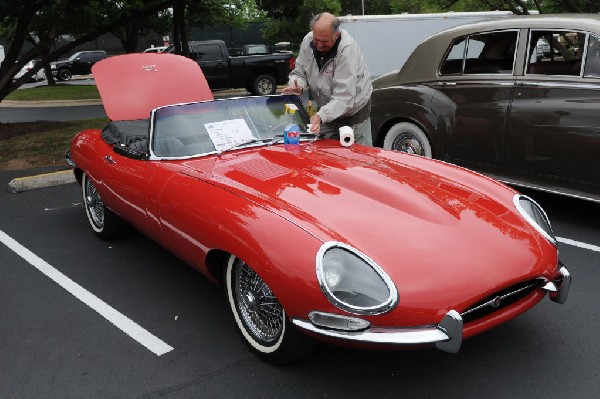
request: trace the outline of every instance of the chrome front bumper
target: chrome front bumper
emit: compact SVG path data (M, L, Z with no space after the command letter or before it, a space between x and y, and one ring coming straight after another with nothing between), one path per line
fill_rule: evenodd
M328 329L315 324L309 320L293 319L292 323L299 328L307 332L348 342L381 344L414 346L426 344L434 344L440 350L451 353L457 353L462 345L463 335L463 318L456 310L449 310L438 325L434 325L406 328L392 328L370 327L362 331L347 331ZM549 292L549 296L552 301L562 304L566 301L570 289L571 275L565 267L561 265L560 272L562 279L558 282L549 282L541 288Z
M399 345L406 345L435 344L438 349L452 353L458 352L462 343L462 337L463 323L462 318L459 313L451 309L438 325L408 328L370 328L366 330L358 332L350 332L325 329L315 325L309 321L294 319L292 321L294 325L306 331L320 335L346 341L361 343L369 343Z

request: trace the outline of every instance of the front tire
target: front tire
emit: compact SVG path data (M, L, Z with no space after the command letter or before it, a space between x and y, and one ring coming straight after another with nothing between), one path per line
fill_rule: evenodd
M432 154L431 145L425 133L416 125L408 122L401 122L392 126L386 135L383 144L383 148L431 158Z
M252 87L252 94L257 95L268 95L275 94L277 89L276 81L273 76L269 75L259 75L255 80Z
M93 183L85 171L82 176L82 184L81 182L83 202L89 224L96 235L100 238L107 241L114 240L122 237L126 230L126 226L121 218L105 206L100 195L97 191Z
M252 351L264 360L272 364L281 365L295 361L309 354L315 346L314 342L296 330L288 318L285 311L271 290L258 274L247 264L234 256L230 256L225 274L227 296L237 327Z
M71 80L72 76L72 74L70 70L66 68L61 68L63 69L59 69L58 74L58 79L62 81L67 81Z

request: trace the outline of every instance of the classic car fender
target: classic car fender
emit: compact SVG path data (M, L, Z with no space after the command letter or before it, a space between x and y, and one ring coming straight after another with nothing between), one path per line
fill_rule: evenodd
M444 136L440 128L440 122L438 116L431 110L431 104L436 92L427 86L420 85L415 87L397 86L375 90L372 97L372 114L371 118L373 141L374 145L381 147L388 131L395 124L401 122L410 122L420 127L429 138L434 153L438 152L443 144Z
M97 129L87 129L80 132L73 138L69 156L76 167L74 171L77 182L81 184L81 179L82 171L86 171L93 180L96 187L101 193L103 189L103 180L101 174L103 158L104 156L113 152L112 147L102 140L100 136L101 130Z
M330 304L321 292L316 277L315 260L322 241L294 223L259 204L216 185L208 180L183 174L174 174L161 191L156 216L160 222L161 235L159 239L160 243L191 265L215 280L219 280L226 264L222 264L223 269L209 270L206 260L211 251L222 251L240 258L258 273L275 294L290 317L305 317L310 310L319 309L332 312L339 311Z

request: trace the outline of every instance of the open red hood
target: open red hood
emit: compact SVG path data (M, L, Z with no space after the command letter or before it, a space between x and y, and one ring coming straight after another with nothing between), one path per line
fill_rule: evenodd
M138 53L110 57L98 62L91 68L107 115L112 121L144 119L149 118L151 110L157 107L172 104L211 100L214 98L201 69L196 62L185 57L171 54Z

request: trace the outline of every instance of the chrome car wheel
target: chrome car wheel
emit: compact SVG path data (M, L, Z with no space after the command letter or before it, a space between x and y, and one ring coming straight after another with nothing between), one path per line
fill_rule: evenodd
M236 300L244 323L256 339L268 344L276 341L283 331L285 312L269 288L259 276L249 267L241 261L240 264L234 271L234 284L236 288Z
M106 208L100 195L87 173L83 173L81 181L83 202L88 221L94 232L97 236L105 240L113 240L121 237L125 231L125 224L118 215Z
M83 187L86 206L86 210L89 216L91 222L96 229L102 229L104 222L104 205L100 196L96 190L95 187L89 178L86 178L84 187Z
M231 309L238 328L242 335L253 351L265 360L274 364L285 364L305 356L314 348L314 343L295 329L288 319L285 311L274 294L262 278L247 264L233 255L228 260L225 277L227 294Z
M431 146L427 137L425 134L420 128L413 124L408 122L401 122L391 127L384 139L383 148L431 158L432 156Z

